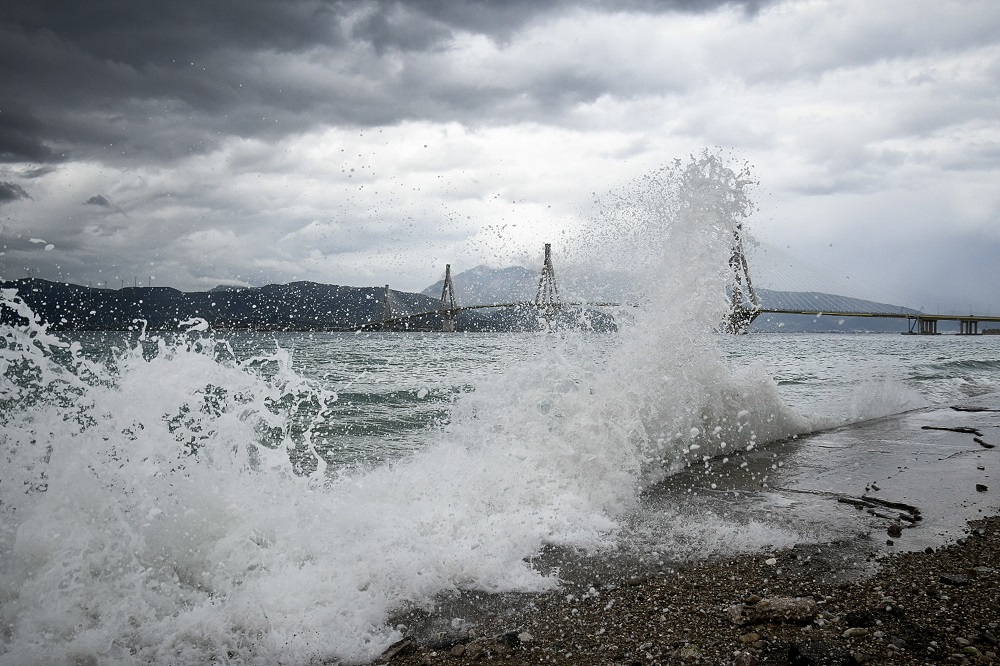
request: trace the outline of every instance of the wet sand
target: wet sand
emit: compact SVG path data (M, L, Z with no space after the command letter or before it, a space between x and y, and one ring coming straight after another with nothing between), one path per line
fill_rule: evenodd
M737 524L760 520L816 537L793 546L738 555L717 554L706 559L670 559L649 551L667 544L641 544L627 551L591 556L552 549L533 562L541 571L559 566L561 588L541 595L464 593L442 599L432 611L415 610L394 619L409 637L388 650L378 662L405 665L497 661L509 664L850 664L988 664L997 660L1000 627L1000 476L991 472L1000 469L1000 397L993 395L948 408L924 410L812 435L687 470L670 478L645 496L642 533L655 534L657 515L676 520L678 502L696 516L709 511Z

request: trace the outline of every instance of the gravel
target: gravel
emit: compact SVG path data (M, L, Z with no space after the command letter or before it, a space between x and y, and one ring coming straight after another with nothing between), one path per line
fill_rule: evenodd
M1000 516L970 523L965 538L936 550L875 556L859 563L846 557L843 544L801 545L787 550L690 563L655 572L616 571L615 567L581 569L558 590L543 595L480 595L470 592L446 602L430 613L414 610L395 619L409 637L388 649L376 663L403 666L464 663L620 665L688 664L937 664L991 664L999 658L1000 607Z

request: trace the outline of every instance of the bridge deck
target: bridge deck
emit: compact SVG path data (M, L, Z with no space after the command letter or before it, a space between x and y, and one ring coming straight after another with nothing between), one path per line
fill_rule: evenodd
M790 314L820 316L835 316L906 319L911 320L920 319L934 321L964 321L987 322L1000 322L1000 316L962 315L914 313L897 313L853 312L787 309L779 309L761 308L756 311L761 314Z

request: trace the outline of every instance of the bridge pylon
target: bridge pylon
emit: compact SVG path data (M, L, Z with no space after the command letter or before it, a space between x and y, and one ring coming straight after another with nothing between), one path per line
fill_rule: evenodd
M726 325L726 332L734 334L744 334L748 332L750 324L760 313L760 307L757 295L752 283L740 232L742 225L738 224L733 233L734 237L733 248L729 263L732 274L730 311Z
M447 264L441 299L439 307L439 311L442 317L442 332L455 332L454 314L458 307L452 280L450 264Z
M546 322L550 327L556 311L560 305L560 300L553 263L551 257L551 243L544 243L544 261L534 304L541 310Z
M392 319L391 295L388 283L384 288L382 303L382 313L381 320L383 329L386 326L388 321Z

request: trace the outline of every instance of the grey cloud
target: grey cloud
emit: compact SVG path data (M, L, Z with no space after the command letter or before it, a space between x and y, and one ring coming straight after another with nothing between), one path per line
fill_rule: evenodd
M50 165L29 169L23 173L23 178L32 179L39 178L47 175L55 171L57 167Z
M446 26L426 16L413 13L404 5L398 3L381 11L373 12L358 22L351 30L351 37L369 42L380 55L391 49L396 49L404 51L425 50L438 44L453 33Z
M21 199L31 198L24 188L15 183L4 181L0 181L0 204L15 201Z
M508 113L513 121L557 115L564 106L597 97L609 82L578 74L527 83L525 104L510 104L511 89L440 84L437 72L415 71L406 54L434 54L458 31L469 31L502 42L525 25L570 8L635 12L709 11L730 3L755 12L762 2L653 0L569 2L450 0L369 1L291 0L280 2L246 2L242 0L179 0L151 3L104 0L82 3L66 0L3 3L0 13L0 99L19 99L21 111L0 113L0 162L54 163L68 157L109 162L136 160L160 162L211 151L229 135L271 140L326 124L370 126L415 119L479 120ZM289 61L327 64L301 72L283 70Z

